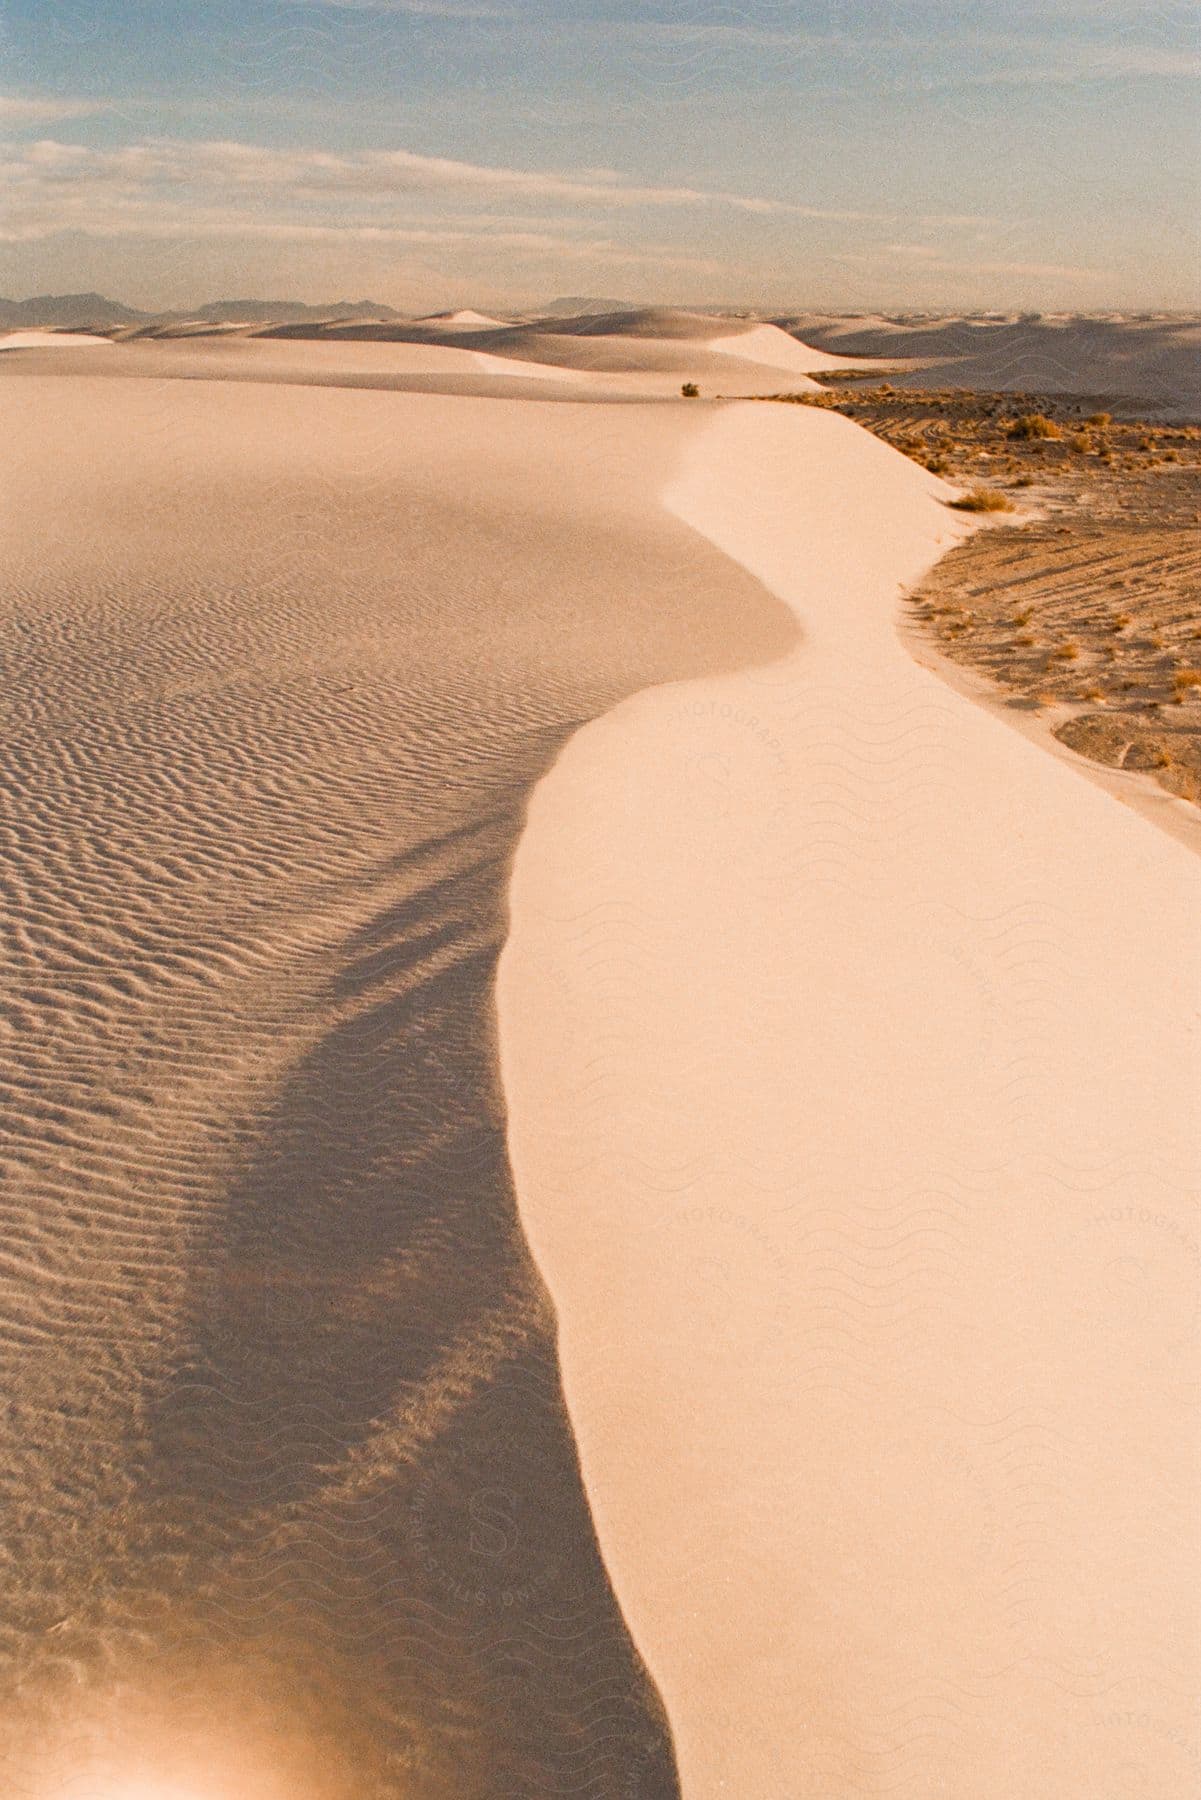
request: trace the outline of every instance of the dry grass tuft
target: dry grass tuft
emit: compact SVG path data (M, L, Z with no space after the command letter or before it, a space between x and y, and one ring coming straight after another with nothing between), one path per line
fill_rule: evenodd
M1014 510L1013 502L1004 494L997 490L979 486L950 503L954 509L974 513L984 513L1007 512Z
M1062 437L1062 429L1054 420L1041 413L1023 414L1013 420L1007 430L1007 436L1014 439L1026 441L1048 439L1058 439Z

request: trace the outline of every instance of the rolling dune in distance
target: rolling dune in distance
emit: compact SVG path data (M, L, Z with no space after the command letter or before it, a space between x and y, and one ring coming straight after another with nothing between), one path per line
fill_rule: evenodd
M230 1800L437 1800L581 1793L660 1800L677 1793L669 1733L600 1562L558 1381L554 1318L517 1224L494 1049L493 976L506 925L508 869L529 793L571 731L638 687L779 654L795 628L761 586L655 503L699 417L686 407L584 406L213 380L117 379L35 350L61 370L7 381L4 655L3 1322L5 1580L0 1757L5 1791L24 1800L84 1800L164 1787Z

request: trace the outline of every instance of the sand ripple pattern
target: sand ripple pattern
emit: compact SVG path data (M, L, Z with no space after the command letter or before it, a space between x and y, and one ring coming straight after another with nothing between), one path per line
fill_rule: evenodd
M646 682L715 667L739 588L696 573L715 554L642 498L678 427L662 412L608 444L596 410L375 393L83 378L10 383L15 463L6 531L0 810L0 1137L5 1609L0 1624L0 1765L7 1794L88 1800L123 1779L166 1779L247 1800L588 1795L663 1800L677 1791L666 1724L601 1567L560 1390L553 1316L516 1221L494 1049L493 984L511 858L529 791L574 727Z

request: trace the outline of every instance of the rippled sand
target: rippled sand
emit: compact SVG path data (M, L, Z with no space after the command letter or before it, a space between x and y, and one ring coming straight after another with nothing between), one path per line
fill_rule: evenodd
M6 1791L40 1800L118 1794L140 1779L227 1799L675 1794L669 1734L600 1565L560 1390L553 1317L516 1221L494 1051L493 985L511 857L529 791L575 726L644 684L777 653L793 628L756 583L654 504L694 423L688 408L587 406L88 374L80 371L7 382L3 786L3 1429L0 1480L6 1522L0 1742Z

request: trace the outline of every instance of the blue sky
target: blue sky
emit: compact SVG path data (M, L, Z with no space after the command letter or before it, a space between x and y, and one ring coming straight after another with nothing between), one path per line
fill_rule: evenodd
M219 296L372 297L403 307L524 306L563 293L788 307L1184 307L1198 305L1199 51L1194 7L1063 0L968 6L942 0L740 0L737 5L698 0L314 0L302 6L251 0L8 0L0 46L5 192L0 220L0 293L97 288L140 305L183 305Z

